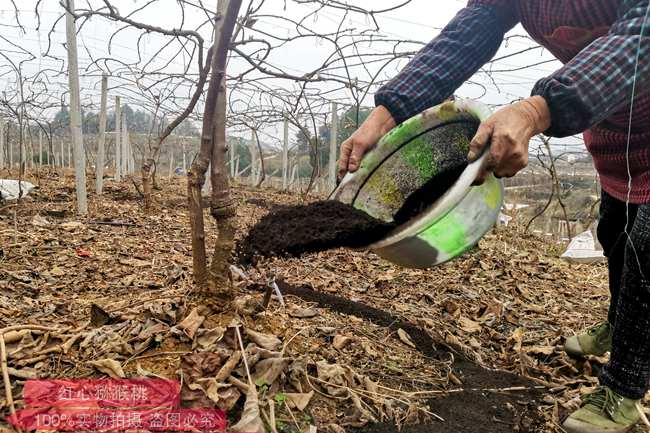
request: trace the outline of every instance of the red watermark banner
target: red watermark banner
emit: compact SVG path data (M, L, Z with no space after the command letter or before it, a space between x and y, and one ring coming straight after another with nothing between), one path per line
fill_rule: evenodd
M26 406L33 408L54 406L61 407L92 408L108 407L123 408L131 407L136 408L154 408L167 407L171 408L180 406L180 384L176 381L160 379L90 379L72 380L59 379L55 380L28 380L25 384L23 393Z
M11 424L24 430L59 431L71 431L78 432L82 431L103 432L137 431L162 432L226 432L227 421L224 411L217 409L151 409L147 410L129 409L78 409L56 408L39 408L37 409L24 409L17 411L15 415L8 417Z
M23 392L25 407L9 417L8 421L14 426L27 431L37 430L82 433L150 432L154 433L165 432L182 433L187 432L208 433L227 433L227 418L224 411L212 408L180 409L180 382L161 379L57 379L54 380L26 380Z

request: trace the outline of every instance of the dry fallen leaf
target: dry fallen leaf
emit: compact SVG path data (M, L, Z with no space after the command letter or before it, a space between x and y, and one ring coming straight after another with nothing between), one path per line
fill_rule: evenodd
M144 267L151 266L151 262L143 260L132 258L129 259L120 259L119 262L120 264L131 267Z
M295 308L291 308L288 312L291 317L298 318L312 318L318 316L319 314L318 310L311 308L307 308L293 307Z
M203 350L207 350L211 348L219 341L223 338L225 332L225 328L214 328L212 329L200 329L196 332L193 345L193 349L197 347Z
M36 226L37 227L45 227L50 225L50 223L46 218L39 215L35 215L32 219L32 225Z
M528 353L533 354L546 355L550 355L554 353L555 349L553 346L533 346L529 347L526 347L525 350Z
M287 401L290 407L302 411L307 407L311 400L314 394L314 391L307 393L286 393Z
M84 225L84 224L80 222L74 221L69 221L71 222L67 222L60 224L60 227L64 230L68 232L72 232L85 226Z
M514 344L513 348L516 353L520 352L522 347L523 337L525 330L524 328L517 328L515 331L514 330L508 340L509 342L513 342Z
M266 433L266 430L260 414L259 401L257 392L254 386L249 386L245 404L240 421L228 429L234 433L239 432L247 432Z
M58 266L56 266L50 270L50 274L53 276L57 277L61 277L67 275L67 272Z
M254 373L252 374L252 378L255 384L259 386L263 384L272 385L277 379L285 370L292 360L291 358L269 358L260 361L256 364Z
M340 350L344 349L346 347L353 341L352 337L340 335L336 335L333 340L332 344L335 349Z
M269 350L274 351L280 348L282 344L281 340L277 337L273 335L264 334L254 331L250 329L246 328L245 332L251 340L256 344L265 349Z
M403 343L413 348L417 348L415 344L411 339L407 332L400 328L397 331L399 338Z
M471 334L471 333L480 332L482 328L480 324L479 323L465 317L461 317L458 321L459 321L460 328L465 332Z
M89 360L88 364L94 367L101 372L115 379L118 378L126 378L125 374L119 362L111 359L102 359L104 360L90 361Z
M182 330L190 339L193 339L194 335L205 319L205 316L200 315L198 312L198 307L192 310L189 315L178 324L177 328Z

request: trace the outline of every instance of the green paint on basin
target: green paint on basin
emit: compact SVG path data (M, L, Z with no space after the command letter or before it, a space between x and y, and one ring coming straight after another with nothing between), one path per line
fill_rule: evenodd
M485 200L486 204L493 209L501 206L502 196L500 184L498 180L493 176L489 176L484 186Z
M414 118L399 125L384 136L378 145L381 146L394 146L399 145L408 140L421 133L423 125L421 119Z
M370 177L364 188L368 193L377 198L379 202L383 203L390 208L398 208L403 203L404 198L399 188L394 179L389 172L383 171L378 171L374 176ZM356 207L362 203L362 200L358 200L354 202ZM362 209L365 211L368 209Z
M425 241L430 245L450 255L455 255L468 248L466 238L466 230L463 224L454 217L452 212L435 223L417 236Z
M406 164L416 169L421 180L426 181L436 175L439 170L435 164L436 160L433 154L433 146L421 137L415 140L414 140L403 148L399 156L403 158Z

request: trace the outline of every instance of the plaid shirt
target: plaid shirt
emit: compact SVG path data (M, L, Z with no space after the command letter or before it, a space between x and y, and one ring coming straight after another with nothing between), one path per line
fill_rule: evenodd
M558 71L540 80L533 88L532 94L544 96L552 112L552 126L546 133L552 136L564 137L585 131L585 140L592 155L604 189L616 198L623 200L628 196L626 150L635 64L642 26L649 6L650 0L470 0L468 6L461 10L436 39L421 50L400 74L379 90L375 98L377 105L384 105L399 123L427 108L442 102L495 55L503 40L505 33L520 22L533 39L546 48L565 64ZM630 152L630 162L633 179L632 202L650 204L650 75L650 22L648 22L641 41L640 63L638 67Z

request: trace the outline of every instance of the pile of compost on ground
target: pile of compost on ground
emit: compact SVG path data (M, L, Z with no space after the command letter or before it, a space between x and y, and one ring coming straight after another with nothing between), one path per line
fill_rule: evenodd
M254 264L258 257L289 256L300 256L307 253L321 251L339 247L360 248L382 239L395 225L382 222L357 209L337 201L318 201L307 205L276 207L260 220L238 244L236 249L238 261L243 264Z

